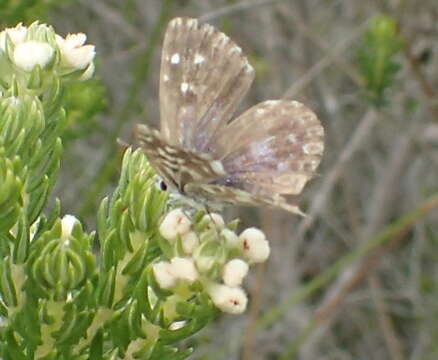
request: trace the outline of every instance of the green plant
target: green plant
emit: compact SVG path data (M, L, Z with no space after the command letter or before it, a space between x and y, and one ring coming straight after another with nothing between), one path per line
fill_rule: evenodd
M381 15L375 17L371 22L365 34L358 52L358 60L359 68L364 79L367 96L374 105L380 106L386 104L386 91L393 85L396 75L400 69L400 65L397 59L397 56L402 46L402 41L398 33L396 22L390 17Z

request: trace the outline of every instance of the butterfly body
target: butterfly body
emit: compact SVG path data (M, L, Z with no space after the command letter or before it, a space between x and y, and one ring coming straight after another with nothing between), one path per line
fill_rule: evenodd
M301 103L287 100L269 100L254 106L232 121L231 117L253 81L254 71L239 47L224 34L207 24L199 24L196 19L176 18L170 22L164 39L160 80L161 131L151 129L145 125L138 125L137 137L151 164L167 184L182 195L196 202L206 203L252 205L275 207L302 214L296 205L287 203L282 194L299 195L308 180L313 176L322 156L324 131L315 114Z

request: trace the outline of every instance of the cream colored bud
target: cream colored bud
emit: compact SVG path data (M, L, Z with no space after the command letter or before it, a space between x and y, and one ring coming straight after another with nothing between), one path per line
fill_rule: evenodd
M187 258L176 257L171 259L170 264L171 262L171 271L175 278L181 280L189 282L187 283L192 283L197 280L199 276L194 263L193 259Z
M178 235L182 235L181 236L190 231L191 223L190 219L186 216L182 210L178 208L168 212L160 225L159 230L160 234L166 239L170 241L174 241Z
M258 263L264 262L269 256L270 252L270 248L269 243L266 239L265 235L261 230L254 228L248 228L240 234L239 238L242 243L243 253L246 259L247 259L251 262Z
M233 259L226 263L223 269L223 273L222 277L225 285L232 287L236 287L241 285L244 279L248 273L249 266L244 260L238 259Z
M208 224L208 228L211 229L219 229L219 230L224 228L225 224L223 217L220 214L216 213L208 213L202 218L201 222L204 222Z
M186 319L181 321L177 321L173 322L169 325L169 330L173 331L178 330L184 327L187 323Z
M43 68L49 63L53 56L54 52L53 48L48 44L44 42L34 41L28 41L20 43L16 46L13 54L13 58L16 65L24 70L29 72L33 70L35 66L39 65Z
M66 66L76 69L84 69L88 67L93 60L96 54L94 45L84 45L86 39L86 35L82 33L76 34L69 34L65 39L58 35L56 35L56 41L59 47L61 54L61 62Z
M156 280L159 286L163 289L168 289L172 288L175 284L177 280L172 271L172 267L170 263L166 261L161 261L152 265L153 272Z
M198 247L199 243L199 239L198 235L194 232L190 231L184 234L183 234L181 238L182 242L182 246L185 253L189 255L193 253L194 250Z
M232 314L239 314L243 313L246 309L248 300L246 294L241 288L237 287L230 287L226 285L218 284L210 284L207 289L212 301L215 305L219 309L224 312Z
M66 214L62 219L61 222L62 233L62 237L67 238L71 235L74 225L79 221L75 216Z
M68 34L64 40L64 45L65 45L71 48L78 48L82 46L85 42L87 38L86 34L82 33L78 33L74 34Z

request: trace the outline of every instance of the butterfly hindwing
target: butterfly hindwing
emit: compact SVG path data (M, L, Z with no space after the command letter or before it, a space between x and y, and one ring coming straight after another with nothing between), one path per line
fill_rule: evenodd
M249 192L235 187L211 184L187 184L185 188L187 196L194 198L200 199L206 203L219 204L239 205L244 206L264 206L274 208L280 208L295 214L304 215L297 205L287 203L285 198L276 193L261 195L254 194Z
M173 145L178 145L188 150L205 153L209 142L216 132L228 122L252 83L254 76L254 71L239 47L224 34L208 24L200 24L196 19L182 18L176 18L169 23L165 36L162 53L160 80L160 96L161 130L164 139Z
M319 121L314 113L301 103L295 101L281 100L271 100L259 104L251 108L218 132L212 145L211 150L217 158L221 160L227 174L219 183L223 183L235 186L259 196L265 196L273 193L296 195L300 193L307 181L315 175L316 169L320 162L324 147L323 141L324 131Z

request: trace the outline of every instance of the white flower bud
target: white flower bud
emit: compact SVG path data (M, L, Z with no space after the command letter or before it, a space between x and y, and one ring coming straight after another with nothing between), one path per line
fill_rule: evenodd
M227 228L226 228L221 231L222 238L223 237L225 240L225 242L228 248L236 248L240 246L241 244L241 242L239 238L234 231L231 230Z
M3 31L0 34L0 49L4 51L6 47L6 35L8 35L14 45L17 45L21 43L25 40L28 31L27 27L23 26L20 22L16 27L12 28L7 28Z
M226 285L218 284L210 284L207 289L212 301L221 311L232 314L238 314L243 313L246 309L247 304L248 300L246 294L241 288L237 287L230 287Z
M266 239L265 235L261 230L254 228L248 228L240 234L239 238L242 243L243 253L248 260L255 263L260 263L265 261L269 256L270 252L270 248L269 243Z
M194 263L193 259L187 258L176 257L171 259L171 271L175 278L192 283L197 280L199 276Z
M246 262L240 259L233 259L226 263L223 269L223 273L222 277L225 285L232 287L236 287L241 285L243 280L246 276L248 274L249 266Z
M57 41L61 41L64 45L69 47L70 48L78 48L82 46L85 42L87 38L85 33L77 33L75 34L68 34L64 40L60 35L57 39Z
M64 216L61 221L62 235L63 238L67 238L71 235L74 225L79 221L75 216L66 214L68 215L64 215Z
M156 280L159 286L163 289L168 289L172 288L175 284L176 282L176 278L173 273L172 271L172 267L170 263L166 261L161 261L152 265L153 272Z
M172 241L176 239L178 235L182 235L189 232L191 226L191 222L181 209L178 208L171 211L167 214L160 225L159 230L160 234L167 240Z
M27 41L21 43L17 45L14 51L13 58L16 65L26 71L32 71L35 66L39 65L43 68L49 63L53 56L54 52L53 48L48 44L44 42L34 41Z
M181 238L182 242L182 246L185 253L189 255L193 253L194 250L198 247L199 243L199 239L198 235L194 232L190 231L184 234L183 234Z
M72 68L77 69L84 69L90 65L93 60L95 56L95 45L84 45L86 39L86 35L82 33L76 34L68 34L65 39L58 35L56 35L56 41L59 47L61 54L61 62L65 65Z
M204 222L208 224L208 228L211 229L223 229L225 225L223 218L220 214L214 213L208 213L202 218L201 222Z
M187 323L186 319L181 321L177 321L173 322L169 325L169 330L173 331L178 330L184 327Z

